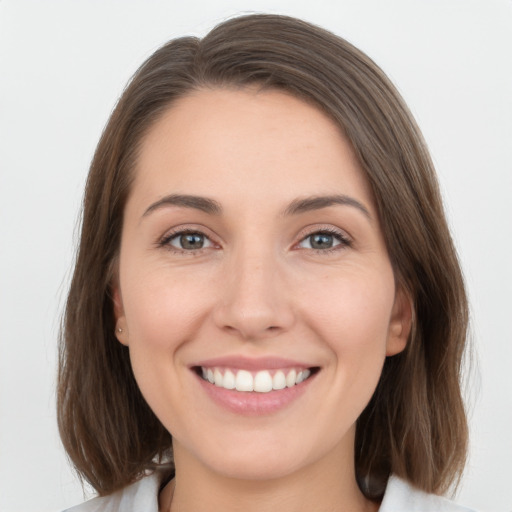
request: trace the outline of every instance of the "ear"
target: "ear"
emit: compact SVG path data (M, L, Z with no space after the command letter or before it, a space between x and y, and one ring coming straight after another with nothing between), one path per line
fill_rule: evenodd
M401 352L405 349L412 327L413 309L413 301L409 294L404 290L402 286L397 286L397 288L389 326L388 337L386 348L386 356L392 356Z
M115 321L116 319L115 331L115 335L119 342L126 346L128 346L129 335L127 325L122 298L119 285L117 283L112 286L112 295L114 311Z

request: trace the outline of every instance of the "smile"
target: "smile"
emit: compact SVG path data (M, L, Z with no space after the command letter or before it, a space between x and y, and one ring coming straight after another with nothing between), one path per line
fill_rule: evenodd
M317 370L314 368L298 368L276 369L262 370L253 372L243 369L232 369L216 367L207 367L202 366L198 368L198 373L203 379L216 387L243 392L248 392L267 393L294 387L306 380Z
M278 357L270 357L250 358L235 356L226 356L199 362L190 367L202 389L211 400L218 406L233 413L253 417L277 413L290 406L311 389L322 367L316 366L311 366L306 363Z

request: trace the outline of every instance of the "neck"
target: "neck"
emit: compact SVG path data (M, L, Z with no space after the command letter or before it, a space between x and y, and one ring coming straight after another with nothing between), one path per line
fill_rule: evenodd
M340 464L339 453L335 450L324 459L285 476L268 480L244 480L224 476L212 471L194 459L182 460L181 450L175 446L176 478L162 491L160 512L189 512L206 509L213 510L255 512L275 511L286 512L308 512L315 510L338 512L346 511L355 512L375 512L379 509L377 504L366 499L359 489L356 480L352 457L344 464Z

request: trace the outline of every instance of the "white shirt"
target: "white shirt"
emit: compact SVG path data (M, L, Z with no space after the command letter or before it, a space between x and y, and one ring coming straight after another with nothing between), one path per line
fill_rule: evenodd
M158 512L158 497L161 475L154 473L117 492L107 496L94 498L80 505L68 509L63 512ZM379 512L476 512L468 508L456 504L440 496L425 493L413 487L405 481L392 475L389 480Z

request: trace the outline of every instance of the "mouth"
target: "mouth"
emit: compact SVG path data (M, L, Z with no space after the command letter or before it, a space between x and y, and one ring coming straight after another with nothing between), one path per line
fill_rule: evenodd
M218 406L237 415L248 416L254 418L258 416L267 417L271 414L276 414L286 409L299 401L302 396L311 394L307 391L315 388L316 375L321 371L321 367L310 365L306 363L277 356L269 356L253 358L235 355L231 355L200 361L189 367L206 395Z
M246 393L269 393L273 391L280 391L298 386L309 379L317 373L321 369L317 367L270 368L253 371L246 369L217 366L195 366L192 369L200 378L216 387Z

